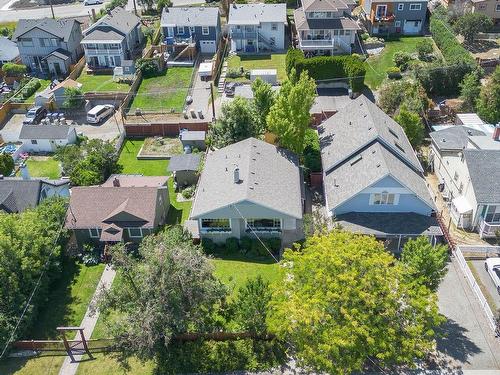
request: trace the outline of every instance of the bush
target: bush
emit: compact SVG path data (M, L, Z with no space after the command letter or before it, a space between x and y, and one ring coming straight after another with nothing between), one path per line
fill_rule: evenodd
M401 51L399 51L394 54L393 59L394 64L402 71L408 70L407 69L410 61L413 59L410 53Z
M399 79L402 77L401 74L401 69L397 67L388 67L386 71L389 78L392 79Z
M249 252L252 248L252 240L250 237L246 236L240 239L240 247L243 252Z
M99 263L99 250L95 248L93 244L87 244L84 244L81 259L83 263L87 266L91 266L96 265Z
M229 237L231 238L227 238L225 244L226 252L230 254L238 252L239 248L239 244L238 239L234 237Z
M2 65L2 72L7 76L17 76L25 74L27 72L27 68L25 65L12 63L6 63Z
M182 195L184 199L191 199L193 196L195 192L195 186L188 186L190 187L186 187L182 192Z
M232 79L236 78L240 78L242 75L241 70L238 68L231 68L230 70L229 68L226 74L227 79L228 78L232 78Z
M364 32L361 36L361 38L364 42L365 41L371 36L369 34L365 32L365 34Z
M421 60L425 60L429 54L433 53L433 44L431 40L427 39L422 40L416 44L416 48L418 55Z
M252 255L260 256L264 256L268 255L268 252L261 242L257 239L252 239L252 243L251 250Z
M215 252L217 247L213 240L212 240L208 238L202 238L201 243L201 245L205 253L209 254L213 254Z
M143 77L147 78L152 77L158 76L161 73L158 62L156 58L141 58L136 61L136 68L142 72Z
M274 237L266 239L263 241L269 249L273 254L278 254L281 248L281 239L278 237Z
M305 168L312 172L319 172L322 170L321 157L320 144L319 137L317 133L314 129L307 129L305 136L305 146L303 156L304 154L304 164Z
M0 155L0 174L3 176L10 176L12 173L14 169L15 164L14 160L11 155L4 153Z

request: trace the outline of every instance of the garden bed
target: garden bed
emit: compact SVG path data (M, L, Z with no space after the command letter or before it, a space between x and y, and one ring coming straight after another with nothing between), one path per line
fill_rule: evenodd
M256 69L277 69L277 80L281 82L286 79L285 60L287 54L271 54L269 55L243 55L241 56L235 55L227 59L228 65L228 71L238 71L241 67L246 72ZM232 78L228 77L225 79L229 82L249 82L249 79L245 78L244 75L242 77Z
M141 160L170 159L172 155L182 154L182 144L178 137L155 137L153 138L146 138L144 142L137 155L137 159Z

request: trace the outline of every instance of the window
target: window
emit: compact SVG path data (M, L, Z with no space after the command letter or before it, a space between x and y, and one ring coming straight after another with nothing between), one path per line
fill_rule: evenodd
M421 4L410 4L410 8L409 9L414 11L417 10L421 10Z
M99 238L100 236L100 229L96 228L89 228L89 236L92 238Z
M399 3L398 6L398 11L403 11L404 9L404 3Z
M344 30L339 30L339 36L343 36L344 34Z
M193 35L195 32L195 27L194 26L190 26L189 29L191 35Z
M37 145L35 144L37 144L37 140L31 140L31 144Z
M500 4L496 4L496 12L500 12Z
M271 30L276 31L277 29L277 24L276 23L272 23L271 26Z
M34 46L33 41L33 39L31 38L23 38L21 42L23 46L33 47Z
M202 231L207 232L231 232L230 220L228 219L201 219L201 227Z
M271 231L281 231L281 220L279 219L248 219L246 220L247 226L247 230L251 230L252 229L257 232L262 231L268 232Z
M351 30L345 30L345 34L346 36L351 35Z
M165 36L172 37L174 36L174 28L172 27L167 27L167 35Z
M185 32L184 27L185 26L181 26L177 27L177 34L180 35L184 35Z
M490 205L488 208L485 219L485 221L490 223L493 222L500 222L500 206L496 206Z
M209 27L207 26L203 26L202 29L202 35L209 35Z
M377 5L376 12L376 17L378 18L385 17L386 13L387 7L386 5Z
M371 198L372 198L373 205L395 205L397 204L396 199L396 194L387 192L388 191L384 191L380 193L374 193Z
M401 27L401 21L395 21L395 27Z
M130 238L142 238L143 236L142 232L142 228L128 228L128 233Z

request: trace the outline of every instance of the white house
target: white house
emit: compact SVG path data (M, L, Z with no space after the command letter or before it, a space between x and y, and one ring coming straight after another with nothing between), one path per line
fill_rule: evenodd
M286 13L286 4L268 4L259 3L255 4L232 4L230 8L228 21L229 33L231 40L231 51L241 53L253 53L279 51L285 49L285 25L287 24Z
M30 152L34 153L43 152L55 152L58 147L64 146L69 144L73 144L77 141L77 136L75 128L68 125L23 125L20 134L19 138L23 143L22 147L24 152Z
M460 228L477 231L481 237L494 237L496 231L500 229L500 124L493 128L493 133L485 132L461 125L457 125L430 133L432 141L430 155L430 163L439 181L439 189L443 197L448 203L451 217L455 225Z

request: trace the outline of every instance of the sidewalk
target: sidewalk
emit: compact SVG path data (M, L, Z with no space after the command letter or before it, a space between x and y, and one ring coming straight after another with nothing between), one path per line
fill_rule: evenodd
M84 328L84 335L86 339L90 339L98 319L99 315L99 311L96 311L92 316L90 307L95 303L98 295L102 288L110 289L116 274L116 271L111 268L111 266L107 265L102 274L98 285L83 319L80 326ZM75 362L71 362L70 356L66 357L59 372L59 375L75 375L77 371L82 355L74 355ZM79 334L74 339L80 339Z

